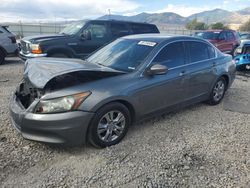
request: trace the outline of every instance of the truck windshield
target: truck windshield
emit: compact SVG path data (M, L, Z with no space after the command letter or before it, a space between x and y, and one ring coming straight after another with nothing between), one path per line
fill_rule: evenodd
M218 39L220 32L214 32L210 31L212 32L199 32L195 33L195 37L196 36L200 38L211 40L215 40Z
M155 42L147 41L141 41L129 39L119 39L104 47L92 55L87 59L87 61L101 65L107 67L121 71L126 72L131 72L135 70L145 59L152 50L156 45L156 43Z
M73 23L65 27L60 33L60 34L73 35L77 33L85 24L85 22L76 22L78 23Z

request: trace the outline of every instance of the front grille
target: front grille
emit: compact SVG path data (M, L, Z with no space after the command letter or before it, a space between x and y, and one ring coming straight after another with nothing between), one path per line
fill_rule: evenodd
M26 54L30 52L29 45L30 44L22 40L20 42L21 51Z

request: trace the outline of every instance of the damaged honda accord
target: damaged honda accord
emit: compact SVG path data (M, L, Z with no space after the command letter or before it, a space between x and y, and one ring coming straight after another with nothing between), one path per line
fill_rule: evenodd
M223 98L226 91L231 85L235 77L235 64L230 56L222 53L210 43L202 39L185 36L166 36L155 34L129 36L118 39L102 48L85 60L52 58L40 58L28 60L25 64L23 79L11 97L10 106L10 112L13 125L26 139L49 143L79 145L88 142L97 147L107 147L118 143L123 139L132 123L159 113L172 111L196 103L205 101L212 105L219 104Z

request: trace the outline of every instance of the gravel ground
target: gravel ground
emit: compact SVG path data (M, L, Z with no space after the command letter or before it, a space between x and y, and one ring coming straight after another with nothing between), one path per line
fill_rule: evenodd
M0 66L0 187L118 187L250 187L250 104L250 78L245 76L238 76L231 89L227 92L224 102L217 106L210 106L203 104L198 104L174 113L163 115L142 123L137 124L131 128L124 140L120 144L104 149L96 149L89 146L70 148L50 146L23 139L12 127L8 115L8 103L10 95L21 78L23 68L23 64L16 59L9 59L5 65Z

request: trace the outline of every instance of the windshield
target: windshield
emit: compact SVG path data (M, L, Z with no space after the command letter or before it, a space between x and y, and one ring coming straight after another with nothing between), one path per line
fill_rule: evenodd
M61 34L72 35L77 33L85 24L85 22L76 22L78 23L74 23L67 26L59 33Z
M131 72L137 68L144 60L147 56L152 50L156 44L155 42L146 41L142 41L127 39L119 39L115 41L106 46L95 53L88 58L87 61L98 64L118 70L126 72Z
M199 37L200 38L211 40L214 40L218 39L220 32L197 32L196 34L195 32L195 36Z

